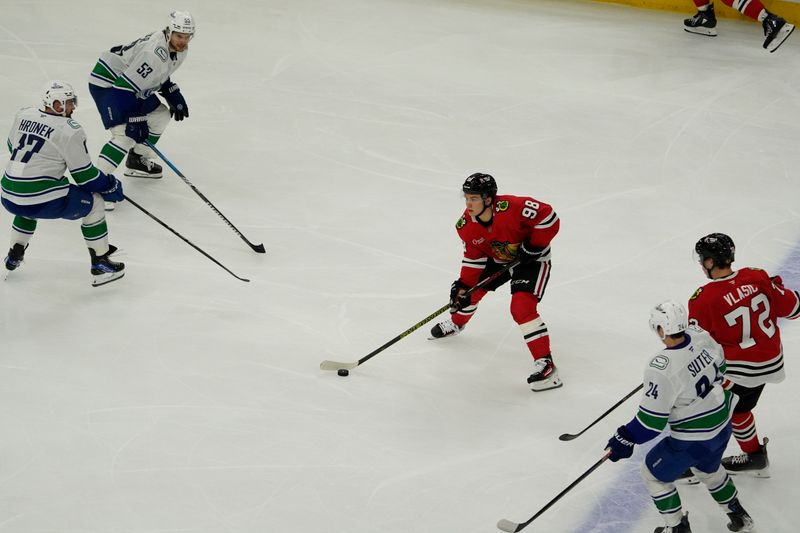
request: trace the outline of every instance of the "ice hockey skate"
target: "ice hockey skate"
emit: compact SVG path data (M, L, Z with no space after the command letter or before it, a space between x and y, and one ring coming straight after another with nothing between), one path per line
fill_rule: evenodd
M759 448L759 451L750 454L746 453L738 455L726 457L722 459L722 465L729 474L748 474L753 476L766 478L770 477L767 449L768 438L764 438L763 443Z
M676 526L667 526L657 527L654 531L654 533L691 533L690 525L688 519L688 513L685 513L682 517L680 523Z
M679 484L696 485L700 483L700 481L691 469L687 469L685 472L679 475L675 482Z
M771 53L775 52L786 40L794 30L794 25L787 23L784 19L773 14L769 13L762 23L764 31L765 37L763 48L767 50Z
M22 264L26 247L16 242L9 250L8 254L4 260L6 271L3 279L7 279L8 275Z
M552 361L551 357L548 356L534 360L534 372L528 377L527 381L533 391L542 391L561 387L563 383L558 376L557 368Z
M460 333L463 328L458 327L450 318L435 325L431 330L429 340L434 340L454 336Z
M132 177L156 179L160 179L163 175L161 166L151 159L143 155L136 153L135 149L131 149L128 153L126 164L125 176Z
M713 4L709 4L706 10L700 10L691 18L684 20L684 28L687 32L701 35L712 36L717 36L716 25L716 19Z
M753 530L754 523L751 517L744 509L736 497L728 506L730 512L726 513L730 520L727 526L730 531L737 532L748 532Z
M121 278L124 276L124 263L112 261L109 256L117 250L115 247L109 246L109 251L105 254L101 256L96 255L96 253L93 249L89 249L91 257L91 273L93 277L92 285L95 287L101 286Z

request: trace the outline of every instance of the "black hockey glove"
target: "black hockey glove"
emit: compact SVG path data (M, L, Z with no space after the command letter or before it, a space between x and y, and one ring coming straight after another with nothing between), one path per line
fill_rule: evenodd
M450 309L453 314L467 307L471 304L471 295L464 294L470 287L464 283L459 278L452 283L450 291Z
M108 176L112 183L112 187L109 189L100 193L105 202L119 202L124 200L124 196L122 183L118 179L112 175Z
M614 462L631 457L632 456L635 444L632 437L625 426L620 426L615 433L609 440L606 449L610 451L609 460Z
M533 246L530 242L524 241L519 245L517 257L520 261L521 264L530 264L539 260L543 255L547 248L541 248Z
M186 102L180 91L178 85L168 80L162 86L159 92L163 98L167 101L171 117L176 121L181 121L185 118L189 117L188 107Z
M147 123L147 116L133 116L128 119L125 132L126 136L134 140L137 144L144 143L147 139L149 135L149 127Z

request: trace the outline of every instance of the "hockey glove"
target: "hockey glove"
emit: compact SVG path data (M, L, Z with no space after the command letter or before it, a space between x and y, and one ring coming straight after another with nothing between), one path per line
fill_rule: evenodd
M621 425L609 440L606 449L610 451L609 460L614 462L631 457L635 444L626 427Z
M126 136L134 140L137 144L144 143L147 139L149 135L149 127L147 123L147 116L133 116L128 119L125 132Z
M452 283L450 291L450 301L449 299L451 313L457 312L467 307L471 304L471 296L464 293L469 289L469 286L463 283L459 278Z
M541 248L533 246L529 241L523 241L518 248L518 254L517 256L521 264L531 264L539 260L543 255L546 248Z
M111 188L107 190L100 193L105 202L119 202L124 200L124 196L122 183L118 179L112 175L108 175L113 184Z
M163 84L159 92L161 95L168 103L171 117L173 117L175 121L181 121L189 116L188 107L186 102L180 91L178 85L168 80L168 81Z

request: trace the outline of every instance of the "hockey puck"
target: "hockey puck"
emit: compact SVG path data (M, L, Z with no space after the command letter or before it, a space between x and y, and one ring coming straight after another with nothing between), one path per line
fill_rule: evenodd
M349 370L345 369L339 369L337 373L338 373L339 376L345 377L349 375Z

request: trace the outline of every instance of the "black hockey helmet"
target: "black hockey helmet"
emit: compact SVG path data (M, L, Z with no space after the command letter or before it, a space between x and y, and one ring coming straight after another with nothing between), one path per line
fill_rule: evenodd
M733 240L728 235L721 233L712 233L701 238L695 245L695 252L698 260L701 262L708 258L712 259L716 268L724 268L729 266L733 263L735 255L735 246Z
M462 187L462 191L466 194L480 194L484 198L494 198L497 194L498 189L495 180L491 175L480 173L474 173L466 179Z

